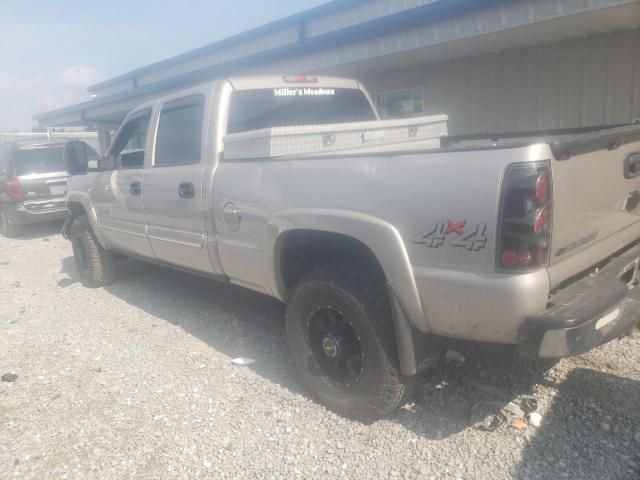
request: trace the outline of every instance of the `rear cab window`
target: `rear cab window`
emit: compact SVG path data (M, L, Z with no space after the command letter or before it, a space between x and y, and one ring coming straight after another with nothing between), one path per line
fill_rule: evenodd
M236 91L231 95L227 134L277 127L368 121L376 120L376 114L364 92L353 88L339 88L312 86L307 87L292 86L261 89Z
M33 146L16 149L13 153L14 172L16 177L24 176L34 174L39 174L59 172L65 172L65 167L63 155L64 144L53 146Z

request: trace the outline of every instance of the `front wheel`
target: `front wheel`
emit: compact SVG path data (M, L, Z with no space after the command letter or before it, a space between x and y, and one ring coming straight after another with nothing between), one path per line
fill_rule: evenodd
M116 264L115 255L101 246L95 237L85 217L74 218L71 228L71 233L70 237L72 245L76 267L82 284L87 287L92 288L96 288L108 285L114 282Z
M332 264L317 269L304 276L296 286L287 308L286 327L289 347L305 384L315 398L332 410L346 416L370 420L389 413L400 405L407 390L407 379L400 376L388 297L384 283L355 265L343 264Z

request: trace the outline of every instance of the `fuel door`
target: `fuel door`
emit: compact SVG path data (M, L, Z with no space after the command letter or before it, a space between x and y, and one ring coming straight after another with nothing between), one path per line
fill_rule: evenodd
M640 152L632 152L625 157L624 162L624 175L626 179L631 179L637 177L640 173Z

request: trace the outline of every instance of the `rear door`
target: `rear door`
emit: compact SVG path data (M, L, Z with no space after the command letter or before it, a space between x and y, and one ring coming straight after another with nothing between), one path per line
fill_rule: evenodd
M91 193L92 202L95 207L100 229L113 245L118 249L135 254L153 258L154 255L147 237L145 215L143 201L143 180L149 136L151 109L144 109L131 115L120 128L107 155L107 168L98 174L96 184Z
M582 271L640 237L640 140L624 144L610 150L605 144L584 153L571 154L569 159L557 159L552 164L553 187L553 227L550 276L554 284Z
M203 182L206 149L203 140L205 97L198 94L170 100L162 105L159 114L156 130L152 161L144 176L144 201L149 239L156 256L159 260L184 267L209 273L215 272L208 253L205 223L207 200Z
M13 162L13 174L20 182L22 189L25 208L33 210L64 206L66 191L66 174L63 156L64 144L40 145L23 146L14 150L11 155Z

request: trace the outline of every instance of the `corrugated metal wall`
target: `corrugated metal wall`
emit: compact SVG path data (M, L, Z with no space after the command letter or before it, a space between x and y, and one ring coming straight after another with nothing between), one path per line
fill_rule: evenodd
M640 30L624 30L615 32L568 40L563 42L505 51L493 54L424 66L412 69L360 77L374 95L388 91L424 87L426 113L447 113L450 117L450 130L453 135L486 132L540 130L624 123L640 118Z

